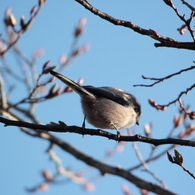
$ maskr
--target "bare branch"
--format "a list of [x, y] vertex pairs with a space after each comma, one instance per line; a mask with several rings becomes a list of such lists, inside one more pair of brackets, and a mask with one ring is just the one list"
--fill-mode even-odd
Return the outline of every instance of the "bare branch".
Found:
[[164, 38], [164, 37], [159, 35], [158, 33], [153, 30], [149, 29], [149, 30], [141, 28], [142, 27], [138, 26], [132, 22], [123, 20], [121, 20], [114, 18], [111, 16], [103, 12], [102, 12], [91, 5], [88, 1], [84, 0], [76, 0], [76, 1], [90, 11], [96, 15], [97, 15], [103, 19], [106, 20], [115, 25], [117, 25], [129, 28], [140, 34], [144, 35], [149, 36], [154, 39], [160, 42], [161, 43], [155, 43], [154, 46], [157, 47], [163, 47], [163, 46], [167, 47], [171, 47], [180, 49], [184, 49], [195, 50], [195, 43], [193, 42], [183, 42], [175, 41], [174, 39], [170, 38]]
[[117, 141], [127, 141], [131, 142], [134, 141], [148, 143], [155, 145], [155, 146], [169, 144], [176, 144], [180, 145], [187, 146], [195, 147], [195, 141], [187, 140], [183, 140], [171, 138], [163, 139], [155, 139], [138, 135], [130, 136], [120, 136], [120, 139], [118, 139], [118, 136], [102, 130], [100, 129], [95, 130], [93, 129], [83, 129], [82, 127], [72, 126], [68, 126], [62, 125], [64, 126], [56, 125], [57, 126], [51, 125], [40, 125], [26, 122], [20, 121], [9, 120], [2, 117], [0, 117], [0, 122], [6, 124], [3, 126], [14, 126], [30, 128], [31, 129], [36, 130], [39, 132], [40, 130], [48, 132], [60, 132], [67, 133], [65, 132], [73, 133], [77, 133], [83, 135], [89, 135], [94, 136], [92, 135], [100, 136]]
[[[134, 142], [133, 141], [132, 145], [135, 151], [136, 155], [140, 162], [143, 166], [145, 168], [144, 171], [148, 172], [152, 177], [160, 183], [161, 183], [161, 184], [165, 189], [166, 187], [165, 183], [154, 174], [149, 168], [147, 164], [144, 160], [142, 156], [136, 143]], [[131, 137], [132, 135], [132, 134], [130, 130], [128, 130], [128, 133]]]
[[[20, 22], [21, 29], [17, 31], [16, 29], [15, 31], [15, 27], [14, 25], [16, 24], [10, 24], [8, 21], [7, 23], [7, 18], [4, 19], [5, 22], [7, 26], [12, 27], [12, 31], [17, 35], [17, 38], [9, 44], [8, 45], [6, 49], [0, 52], [0, 56], [2, 56], [11, 48], [16, 44], [24, 33], [28, 29], [32, 22], [39, 12], [41, 8], [41, 7], [43, 4], [40, 5], [39, 3], [37, 11], [32, 12], [33, 9], [36, 10], [34, 6], [32, 10], [31, 11], [31, 15], [29, 20], [27, 21], [29, 22], [24, 23], [23, 17], [21, 17]], [[5, 17], [9, 17], [9, 16], [13, 14], [11, 14], [10, 15]], [[44, 1], [43, 2], [44, 4]]]
[[181, 167], [182, 167], [184, 171], [188, 173], [194, 180], [195, 178], [195, 177], [193, 173], [189, 170], [184, 167], [183, 164], [183, 157], [176, 149], [174, 150], [175, 156], [172, 157], [170, 153], [168, 152], [167, 151], [167, 156], [170, 162], [174, 164], [176, 164]]
[[143, 79], [152, 80], [157, 80], [157, 81], [149, 85], [142, 84], [132, 85], [135, 87], [140, 86], [147, 87], [151, 87], [159, 83], [164, 81], [165, 80], [177, 75], [181, 74], [183, 72], [188, 71], [194, 69], [195, 69], [195, 66], [191, 66], [191, 67], [184, 69], [180, 70], [180, 71], [167, 76], [162, 78], [153, 78], [142, 76]]
[[[186, 90], [181, 92], [176, 99], [172, 101], [167, 104], [163, 105], [157, 105], [158, 108], [158, 106], [161, 107], [167, 107], [171, 105], [172, 104], [176, 103], [178, 101], [180, 104], [180, 105], [184, 105], [182, 104], [181, 104], [180, 97], [181, 99], [182, 95], [186, 94], [187, 95], [189, 91], [193, 89], [194, 87], [195, 89], [195, 83], [190, 87], [186, 89]], [[187, 113], [185, 114], [189, 114], [191, 113]]]
[[161, 195], [165, 195], [163, 194], [170, 195], [175, 195], [175, 193], [171, 192], [170, 191], [159, 186], [150, 182], [145, 181], [138, 177], [132, 174], [126, 170], [118, 167], [114, 167], [103, 163], [93, 158], [78, 150], [74, 147], [60, 139], [50, 134], [42, 133], [38, 134], [40, 135], [34, 135], [37, 137], [41, 137], [39, 138], [45, 139], [57, 145], [63, 150], [74, 156], [78, 159], [82, 161], [90, 166], [97, 168], [101, 173], [103, 175], [107, 174], [106, 173], [118, 176], [123, 178], [127, 180], [132, 183], [138, 187], [142, 189], [146, 189], [147, 190], [155, 193]]
[[195, 7], [194, 7], [187, 2], [188, 1], [182, 0], [181, 0], [183, 4], [184, 4], [190, 9], [193, 11], [195, 11]]
[[180, 11], [176, 8], [171, 0], [164, 0], [164, 2], [174, 10], [176, 14], [185, 24], [185, 25], [188, 29], [190, 33], [193, 40], [195, 41], [195, 37], [193, 32], [194, 32], [191, 27], [190, 25], [194, 17], [195, 17], [194, 12], [193, 10], [190, 17], [190, 18], [186, 20], [184, 17], [185, 15], [182, 16], [179, 12]]

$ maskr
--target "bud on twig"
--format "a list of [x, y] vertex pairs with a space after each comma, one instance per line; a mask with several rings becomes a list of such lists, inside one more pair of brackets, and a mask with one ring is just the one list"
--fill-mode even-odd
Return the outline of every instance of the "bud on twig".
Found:
[[151, 99], [148, 99], [149, 104], [153, 107], [156, 107], [157, 105], [155, 101]]
[[164, 0], [164, 1], [168, 6], [173, 7], [172, 1], [170, 0]]
[[25, 27], [25, 21], [24, 23], [25, 17], [23, 15], [20, 19], [20, 25], [23, 30]]
[[67, 60], [67, 56], [66, 55], [62, 55], [59, 59], [60, 64], [65, 64]]
[[151, 33], [150, 36], [151, 37], [156, 40], [158, 40], [159, 36], [159, 34], [155, 31], [151, 29], [149, 29], [150, 33]]
[[36, 7], [35, 5], [31, 10], [30, 13], [31, 15], [35, 13], [37, 8]]
[[49, 64], [51, 61], [50, 60], [48, 61], [44, 64], [42, 69], [44, 70]]
[[42, 175], [46, 181], [52, 181], [53, 180], [53, 176], [51, 172], [48, 170], [44, 170], [43, 172], [42, 170]]
[[175, 149], [174, 150], [175, 155], [174, 159], [177, 164], [181, 165], [183, 162], [183, 158], [181, 154]]
[[182, 113], [178, 118], [178, 115], [175, 115], [174, 118], [174, 128], [178, 128], [181, 124], [183, 120], [184, 116]]
[[30, 26], [34, 18], [35, 17], [31, 17], [29, 21], [28, 20], [27, 24], [25, 24], [24, 28], [23, 26], [23, 31], [26, 31]]
[[[51, 71], [49, 70], [53, 70], [56, 69], [56, 66], [51, 66], [53, 67], [50, 67], [44, 70], [44, 68], [42, 74], [47, 74]], [[49, 61], [45, 63], [45, 67], [46, 66], [51, 62]], [[47, 65], [47, 63], [48, 63], [48, 64]]]
[[43, 191], [47, 191], [49, 189], [49, 185], [46, 183], [42, 183], [41, 185], [37, 187], [37, 190]]
[[191, 120], [195, 120], [195, 112], [191, 112], [189, 116]]
[[169, 160], [169, 161], [173, 163], [174, 162], [172, 157], [170, 153], [167, 151], [167, 156]]
[[165, 111], [167, 107], [165, 106], [158, 105], [157, 107], [158, 111]]
[[60, 94], [63, 89], [63, 87], [61, 87], [55, 92], [55, 96], [60, 95]]
[[51, 88], [49, 91], [48, 95], [54, 94], [54, 92], [57, 87], [57, 83], [55, 83]]
[[150, 125], [149, 124], [145, 124], [144, 127], [144, 131], [146, 136], [150, 136], [151, 134]]
[[85, 79], [81, 77], [78, 81], [79, 86], [80, 85], [83, 84], [84, 80]]
[[62, 121], [58, 121], [61, 127], [62, 126], [67, 127], [67, 125]]
[[39, 6], [42, 6], [45, 2], [47, 0], [39, 0]]
[[16, 20], [13, 14], [10, 14], [9, 17], [9, 23], [12, 27], [16, 25]]
[[64, 93], [71, 92], [73, 91], [68, 85], [64, 90], [63, 94]]
[[56, 78], [57, 77], [53, 77], [47, 82], [50, 83], [48, 82], [53, 82]]

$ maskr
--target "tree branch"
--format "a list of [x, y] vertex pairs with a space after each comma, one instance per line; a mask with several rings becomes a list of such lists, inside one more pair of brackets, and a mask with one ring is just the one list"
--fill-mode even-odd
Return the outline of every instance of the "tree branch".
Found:
[[164, 37], [159, 35], [158, 33], [153, 30], [149, 29], [149, 30], [141, 28], [132, 22], [117, 19], [97, 9], [91, 5], [88, 1], [84, 0], [74, 0], [76, 1], [83, 6], [88, 10], [94, 14], [100, 17], [105, 20], [106, 20], [115, 25], [123, 26], [131, 29], [140, 34], [144, 35], [149, 36], [154, 39], [160, 42], [161, 43], [155, 43], [154, 46], [157, 47], [171, 47], [180, 49], [184, 49], [195, 50], [195, 43], [193, 42], [183, 42], [175, 41], [174, 39], [170, 38], [164, 38]]
[[174, 73], [162, 78], [154, 78], [146, 77], [142, 75], [143, 80], [144, 79], [151, 80], [155, 80], [155, 82], [149, 85], [142, 84], [132, 85], [135, 87], [140, 86], [147, 87], [151, 87], [159, 83], [164, 81], [165, 80], [177, 75], [181, 74], [183, 72], [188, 71], [194, 69], [195, 69], [195, 66], [191, 66], [191, 67], [184, 69], [181, 70], [175, 73]]
[[112, 140], [119, 141], [126, 141], [130, 142], [134, 141], [148, 143], [155, 145], [155, 146], [169, 144], [176, 144], [180, 145], [187, 146], [195, 147], [195, 141], [170, 138], [164, 139], [155, 139], [139, 135], [129, 136], [121, 136], [118, 140], [118, 136], [102, 130], [100, 129], [95, 130], [93, 129], [83, 129], [82, 127], [72, 126], [65, 126], [65, 123], [63, 126], [57, 125], [58, 126], [48, 125], [40, 125], [26, 122], [20, 121], [9, 120], [2, 117], [0, 117], [0, 123], [4, 123], [5, 125], [3, 126], [15, 126], [29, 128], [31, 129], [40, 131], [40, 130], [48, 132], [59, 132], [64, 133], [68, 132], [71, 133], [75, 133], [83, 135], [88, 135], [95, 136], [93, 135], [105, 137]]
[[172, 192], [157, 185], [150, 182], [147, 182], [136, 176], [130, 173], [126, 170], [118, 167], [114, 167], [109, 165], [107, 165], [87, 155], [75, 148], [69, 144], [58, 138], [50, 134], [40, 133], [39, 134], [34, 136], [39, 137], [47, 140], [57, 145], [63, 150], [67, 152], [90, 166], [97, 168], [101, 173], [103, 175], [105, 175], [107, 173], [121, 177], [129, 181], [141, 189], [145, 189], [149, 191], [153, 192], [160, 195], [165, 195], [163, 194], [170, 195], [174, 195], [176, 194]]

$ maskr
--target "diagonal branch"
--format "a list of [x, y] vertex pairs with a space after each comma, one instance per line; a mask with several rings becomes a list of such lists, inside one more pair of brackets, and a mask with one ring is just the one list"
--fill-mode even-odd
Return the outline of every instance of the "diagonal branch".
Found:
[[195, 11], [195, 7], [194, 7], [184, 0], [181, 0], [183, 4], [184, 4], [190, 9], [193, 11]]
[[50, 134], [41, 133], [38, 135], [34, 135], [37, 137], [39, 137], [47, 140], [57, 145], [63, 150], [67, 152], [90, 166], [97, 168], [101, 173], [103, 175], [105, 175], [107, 173], [118, 176], [127, 180], [135, 185], [139, 188], [141, 189], [145, 189], [149, 191], [153, 192], [160, 195], [165, 195], [163, 194], [170, 195], [174, 195], [176, 194], [168, 190], [151, 182], [144, 181], [144, 180], [132, 174], [126, 170], [121, 168], [108, 165], [97, 160], [91, 157], [80, 151], [74, 147], [60, 139]]
[[88, 10], [94, 14], [100, 17], [105, 20], [106, 20], [115, 25], [117, 25], [129, 28], [140, 34], [144, 35], [149, 36], [154, 39], [160, 42], [161, 43], [155, 43], [154, 46], [157, 47], [171, 47], [180, 49], [184, 49], [195, 50], [195, 43], [193, 42], [182, 42], [176, 41], [170, 38], [165, 38], [162, 36], [161, 36], [153, 30], [149, 29], [149, 30], [141, 28], [132, 22], [123, 20], [117, 19], [99, 10], [94, 7], [86, 0], [74, 0], [76, 1], [83, 6]]

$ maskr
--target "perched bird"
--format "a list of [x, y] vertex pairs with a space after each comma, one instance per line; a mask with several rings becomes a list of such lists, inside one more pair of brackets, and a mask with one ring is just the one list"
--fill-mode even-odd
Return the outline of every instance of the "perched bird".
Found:
[[50, 73], [59, 79], [73, 90], [80, 95], [83, 112], [85, 116], [84, 118], [83, 127], [85, 127], [85, 118], [91, 124], [97, 128], [106, 129], [116, 129], [118, 138], [120, 137], [119, 129], [127, 128], [135, 124], [139, 125], [138, 121], [140, 117], [141, 113], [141, 107], [139, 103], [134, 96], [130, 94], [123, 91], [123, 90], [111, 87], [101, 87], [85, 86], [81, 86], [75, 82], [64, 76], [51, 70], [50, 69]]

